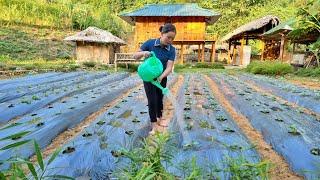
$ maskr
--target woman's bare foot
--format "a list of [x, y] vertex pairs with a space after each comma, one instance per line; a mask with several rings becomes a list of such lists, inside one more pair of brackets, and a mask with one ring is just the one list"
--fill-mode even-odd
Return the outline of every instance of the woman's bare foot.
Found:
[[158, 121], [157, 121], [159, 126], [166, 127], [168, 127], [169, 121], [161, 117], [156, 119], [158, 119]]
[[157, 125], [158, 127], [157, 122], [153, 122], [151, 123], [152, 129], [149, 133], [149, 135], [154, 135], [157, 131]]

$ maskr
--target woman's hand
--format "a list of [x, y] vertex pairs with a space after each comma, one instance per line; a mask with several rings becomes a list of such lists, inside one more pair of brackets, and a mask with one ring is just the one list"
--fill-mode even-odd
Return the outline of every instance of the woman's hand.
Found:
[[147, 58], [151, 56], [151, 52], [147, 51], [141, 51], [141, 50], [137, 52], [133, 55], [134, 60], [135, 59], [141, 59], [142, 57]]
[[147, 58], [151, 56], [151, 52], [147, 51], [143, 51], [143, 57]]

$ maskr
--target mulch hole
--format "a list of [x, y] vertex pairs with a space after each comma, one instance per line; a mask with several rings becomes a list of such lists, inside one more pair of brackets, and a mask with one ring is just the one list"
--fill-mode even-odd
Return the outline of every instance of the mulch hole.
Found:
[[75, 151], [75, 148], [73, 147], [68, 147], [62, 152], [63, 154], [70, 153], [71, 153]]

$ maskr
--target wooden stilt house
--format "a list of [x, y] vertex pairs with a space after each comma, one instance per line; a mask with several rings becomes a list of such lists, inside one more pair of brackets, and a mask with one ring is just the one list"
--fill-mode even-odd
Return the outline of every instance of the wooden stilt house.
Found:
[[129, 12], [121, 13], [120, 17], [131, 25], [135, 26], [134, 39], [134, 45], [131, 51], [135, 51], [139, 48], [142, 43], [151, 38], [159, 38], [160, 36], [159, 27], [165, 23], [172, 23], [176, 26], [177, 34], [174, 40], [173, 44], [180, 50], [178, 58], [181, 64], [184, 62], [183, 57], [184, 52], [183, 51], [185, 45], [198, 45], [199, 49], [199, 61], [204, 62], [204, 52], [205, 44], [211, 44], [212, 51], [211, 56], [211, 61], [214, 62], [216, 36], [212, 34], [206, 34], [206, 27], [208, 24], [212, 24], [216, 22], [221, 15], [219, 13], [199, 7], [197, 4], [191, 3], [193, 4], [155, 4], [147, 5], [139, 9]]

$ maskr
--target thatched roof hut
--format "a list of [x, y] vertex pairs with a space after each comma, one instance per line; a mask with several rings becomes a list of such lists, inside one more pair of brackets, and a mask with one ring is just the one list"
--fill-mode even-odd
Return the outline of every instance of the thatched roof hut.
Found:
[[278, 17], [270, 15], [268, 15], [250, 22], [236, 29], [222, 38], [222, 42], [223, 41], [240, 40], [245, 35], [247, 39], [254, 39], [258, 38], [265, 32], [269, 30], [278, 25], [280, 21], [279, 21]]
[[113, 63], [115, 53], [120, 51], [120, 46], [127, 44], [123, 40], [113, 35], [109, 32], [95, 27], [88, 27], [88, 28], [72, 36], [70, 36], [64, 39], [66, 41], [71, 41], [76, 42], [76, 46], [77, 62], [79, 63], [87, 61], [93, 61], [99, 63], [108, 64]]
[[[251, 48], [248, 44], [249, 39], [259, 39], [264, 41], [262, 35], [267, 31], [278, 25], [280, 21], [277, 16], [268, 15], [250, 22], [246, 24], [241, 26], [233, 31], [222, 38], [222, 41], [225, 41], [229, 43], [228, 59], [228, 63], [233, 64], [241, 65], [245, 65], [249, 63], [250, 61]], [[262, 52], [261, 59], [263, 59], [263, 54], [265, 53], [263, 48]], [[237, 56], [239, 56], [239, 60], [237, 60]], [[240, 47], [239, 48], [236, 46], [240, 45]], [[231, 47], [233, 44], [233, 48]]]

